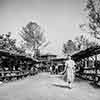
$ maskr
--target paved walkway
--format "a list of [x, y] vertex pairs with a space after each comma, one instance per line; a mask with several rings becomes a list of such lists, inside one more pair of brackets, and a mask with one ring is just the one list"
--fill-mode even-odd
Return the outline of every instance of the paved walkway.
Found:
[[66, 85], [58, 76], [50, 75], [47, 73], [41, 73], [39, 74], [31, 77], [27, 77], [26, 79], [16, 81], [3, 84], [0, 85], [0, 100], [100, 100], [100, 88], [98, 89], [92, 87], [94, 86], [89, 85], [89, 83], [84, 81], [76, 80], [73, 85], [73, 89], [71, 89], [71, 90], [66, 87]]

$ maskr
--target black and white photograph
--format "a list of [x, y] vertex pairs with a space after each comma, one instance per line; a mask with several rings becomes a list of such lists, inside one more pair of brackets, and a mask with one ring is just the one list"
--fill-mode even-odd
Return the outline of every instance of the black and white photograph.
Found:
[[100, 0], [0, 0], [0, 100], [100, 100]]

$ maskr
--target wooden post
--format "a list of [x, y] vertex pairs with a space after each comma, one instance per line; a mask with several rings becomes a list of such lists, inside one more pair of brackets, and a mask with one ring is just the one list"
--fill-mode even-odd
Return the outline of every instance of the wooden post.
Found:
[[88, 67], [87, 62], [87, 58], [85, 58], [85, 66], [83, 67], [87, 68]]
[[95, 55], [95, 78], [94, 82], [96, 83], [96, 79], [97, 73], [97, 55]]

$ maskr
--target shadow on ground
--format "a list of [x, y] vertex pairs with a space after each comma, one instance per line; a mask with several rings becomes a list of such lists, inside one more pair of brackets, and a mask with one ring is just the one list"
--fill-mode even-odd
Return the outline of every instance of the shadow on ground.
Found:
[[52, 86], [63, 88], [68, 88], [68, 89], [70, 88], [66, 85], [58, 84], [52, 84]]
[[[74, 83], [75, 82], [76, 83], [80, 83], [78, 84], [85, 82], [86, 82], [91, 86], [96, 89], [100, 89], [100, 85], [96, 84], [95, 84], [92, 82], [86, 79], [78, 78], [80, 77], [75, 77]], [[52, 84], [53, 86], [58, 87], [64, 88], [68, 88], [68, 86], [60, 84]], [[55, 75], [55, 77], [63, 81], [65, 81], [63, 79], [63, 75]]]
[[87, 80], [83, 80], [79, 78], [75, 78], [74, 82], [85, 82]]

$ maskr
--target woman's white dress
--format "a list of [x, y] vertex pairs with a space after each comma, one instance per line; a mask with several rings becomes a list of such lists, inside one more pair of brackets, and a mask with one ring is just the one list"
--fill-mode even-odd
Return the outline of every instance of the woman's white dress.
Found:
[[74, 80], [74, 70], [75, 62], [73, 60], [69, 60], [65, 62], [66, 71], [63, 78], [65, 80], [63, 81], [69, 82], [73, 82]]

